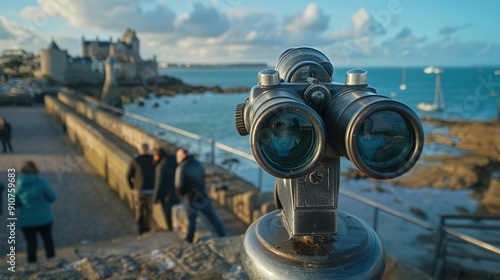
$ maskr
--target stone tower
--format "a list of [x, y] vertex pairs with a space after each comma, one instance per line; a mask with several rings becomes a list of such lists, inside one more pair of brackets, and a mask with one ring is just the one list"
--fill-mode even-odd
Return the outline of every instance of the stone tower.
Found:
[[114, 50], [110, 50], [110, 54], [107, 58], [105, 64], [105, 81], [101, 95], [101, 102], [105, 103], [112, 106], [122, 109], [123, 108], [121, 100], [121, 96], [116, 79], [114, 68], [114, 62], [115, 58], [111, 54], [114, 53]]
[[136, 62], [141, 61], [141, 59], [139, 53], [139, 40], [136, 35], [136, 31], [132, 29], [128, 28], [122, 36], [121, 40], [125, 43], [130, 46], [131, 50], [130, 56], [134, 57], [133, 58]]
[[68, 66], [68, 55], [66, 50], [61, 50], [53, 40], [47, 48], [40, 51], [41, 69], [41, 74], [44, 76], [48, 76], [54, 80], [58, 82], [64, 82], [66, 77], [65, 76]]

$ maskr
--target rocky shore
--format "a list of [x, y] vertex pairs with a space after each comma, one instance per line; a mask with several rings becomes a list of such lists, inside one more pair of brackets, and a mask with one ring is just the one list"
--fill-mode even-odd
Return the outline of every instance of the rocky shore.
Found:
[[[500, 215], [500, 119], [486, 122], [474, 121], [454, 121], [423, 119], [422, 121], [434, 128], [431, 133], [425, 136], [425, 144], [431, 152], [438, 146], [446, 146], [456, 150], [457, 154], [442, 154], [422, 155], [420, 161], [409, 174], [389, 181], [389, 184], [405, 186], [411, 188], [430, 187], [457, 190], [470, 189], [474, 191], [474, 196], [481, 203], [477, 214], [489, 214]], [[351, 179], [367, 178], [360, 171], [351, 170], [344, 175]]]
[[[227, 93], [246, 92], [250, 90], [249, 88], [245, 87], [223, 88], [219, 86], [200, 86], [188, 84], [177, 78], [166, 76], [159, 76], [157, 77], [144, 80], [135, 79], [125, 80], [118, 80], [118, 87], [125, 102], [130, 102], [137, 98], [146, 97], [151, 92], [156, 96], [172, 96], [177, 94], [196, 93], [203, 93], [208, 91], [216, 93]], [[103, 88], [95, 85], [81, 84], [72, 86], [72, 88], [88, 95], [95, 97], [100, 97]]]

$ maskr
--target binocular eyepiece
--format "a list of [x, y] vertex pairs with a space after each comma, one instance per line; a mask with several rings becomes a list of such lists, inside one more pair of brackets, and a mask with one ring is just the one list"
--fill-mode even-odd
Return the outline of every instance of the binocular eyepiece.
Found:
[[335, 156], [344, 156], [368, 176], [379, 179], [391, 179], [406, 173], [417, 161], [423, 149], [423, 130], [418, 117], [408, 106], [384, 96], [378, 95], [375, 89], [367, 85], [367, 72], [361, 68], [347, 71], [345, 83], [332, 82], [334, 68], [328, 58], [321, 52], [312, 48], [302, 47], [288, 49], [280, 55], [275, 69], [269, 69], [259, 72], [258, 77], [259, 84], [252, 88], [244, 104], [238, 104], [235, 114], [236, 127], [240, 135], [250, 135], [250, 144], [252, 152], [260, 166], [270, 174], [279, 178], [294, 178], [308, 174], [322, 161], [327, 151]]

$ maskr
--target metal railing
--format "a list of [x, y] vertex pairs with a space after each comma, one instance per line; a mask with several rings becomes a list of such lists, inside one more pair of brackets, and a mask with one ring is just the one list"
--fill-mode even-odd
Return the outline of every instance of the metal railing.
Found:
[[[433, 263], [433, 275], [442, 276], [442, 272], [445, 264], [447, 243], [446, 240], [454, 238], [482, 249], [495, 253], [500, 257], [500, 248], [466, 234], [460, 233], [445, 224], [446, 219], [457, 218], [474, 220], [483, 219], [492, 219], [500, 221], [500, 217], [486, 217], [468, 216], [448, 215], [441, 217], [441, 222], [438, 227], [403, 213], [371, 200], [342, 189], [340, 189], [340, 194], [371, 207], [374, 212], [372, 223], [372, 228], [377, 231], [380, 211], [384, 212], [401, 220], [408, 222], [438, 235], [438, 241], [436, 244], [436, 254]], [[224, 165], [228, 165], [223, 162], [232, 156], [236, 156], [249, 161], [253, 163], [257, 172], [257, 182], [254, 182], [256, 187], [261, 190], [263, 182], [263, 170], [259, 168], [253, 156], [249, 154], [213, 140], [166, 124], [151, 120], [142, 116], [106, 105], [87, 98], [86, 101], [100, 107], [122, 114], [128, 122], [151, 133], [156, 131], [159, 138], [166, 140], [171, 140], [174, 144], [186, 146], [189, 145], [188, 141], [182, 144], [182, 137], [196, 141], [197, 145], [198, 154], [201, 155], [208, 149], [203, 149], [203, 144], [209, 144], [207, 160], [212, 163], [217, 164], [217, 149], [225, 153], [223, 160], [218, 161]], [[491, 229], [488, 227], [480, 227], [476, 225], [476, 229]], [[492, 229], [500, 230], [499, 226]]]
[[[485, 221], [489, 221], [500, 222], [500, 217], [496, 216], [482, 216], [460, 215], [444, 215], [440, 217], [440, 221], [438, 229], [438, 236], [433, 264], [433, 270], [432, 274], [434, 278], [442, 279], [445, 277], [446, 267], [446, 262], [449, 246], [452, 242], [456, 242], [460, 244], [468, 244], [484, 251], [496, 254], [495, 256], [489, 257], [485, 255], [479, 256], [470, 252], [460, 252], [460, 259], [468, 258], [466, 257], [477, 259], [492, 260], [496, 262], [497, 264], [500, 263], [500, 248], [489, 243], [469, 235], [459, 232], [453, 229], [470, 229], [486, 231], [491, 230], [500, 231], [500, 224], [496, 225], [478, 224], [478, 222]], [[461, 220], [463, 223], [456, 223], [457, 220]], [[495, 241], [500, 244], [500, 240]], [[456, 222], [451, 224], [450, 221]]]
[[[454, 228], [471, 229], [484, 231], [487, 230], [495, 230], [500, 232], [500, 225], [490, 225], [478, 224], [478, 222], [488, 220], [500, 223], [500, 217], [496, 216], [451, 215], [441, 215], [440, 222], [437, 227], [421, 220], [407, 215], [381, 204], [371, 200], [344, 190], [340, 188], [340, 194], [350, 198], [373, 208], [374, 213], [371, 227], [377, 232], [379, 217], [379, 212], [381, 211], [420, 227], [438, 235], [437, 241], [435, 247], [435, 255], [432, 264], [432, 271], [431, 275], [436, 278], [441, 279], [445, 279], [446, 262], [446, 258], [448, 254], [448, 246], [451, 240], [459, 240], [463, 244], [471, 245], [482, 250], [496, 254], [496, 257], [491, 258], [485, 255], [470, 255], [471, 258], [488, 260], [492, 259], [500, 263], [500, 248], [490, 243], [486, 242], [467, 234], [456, 231]], [[446, 224], [450, 220], [460, 220], [458, 219], [476, 223], [472, 225], [470, 223], [462, 224]], [[500, 244], [500, 234], [495, 242]], [[462, 254], [461, 257], [464, 258], [468, 256]]]
[[373, 208], [374, 212], [372, 223], [372, 227], [376, 232], [378, 227], [379, 213], [381, 211], [389, 214], [402, 220], [406, 221], [430, 231], [435, 231], [436, 227], [419, 219], [410, 216], [378, 203], [374, 201], [355, 194], [340, 188], [340, 194], [355, 200]]

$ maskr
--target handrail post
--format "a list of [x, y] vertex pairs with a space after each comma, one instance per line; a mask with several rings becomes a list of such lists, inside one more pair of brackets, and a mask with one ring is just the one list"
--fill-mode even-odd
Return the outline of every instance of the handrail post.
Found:
[[376, 208], [375, 206], [374, 211], [373, 223], [372, 227], [375, 232], [377, 232], [378, 218], [379, 212], [379, 208]]
[[211, 147], [211, 151], [210, 156], [211, 154], [211, 158], [210, 160], [212, 164], [215, 164], [215, 141], [212, 139], [209, 140]]
[[444, 246], [444, 242], [445, 234], [444, 229], [445, 217], [441, 216], [440, 219], [439, 226], [437, 230], [438, 236], [435, 249], [435, 254], [433, 262], [433, 271], [432, 276], [439, 279], [442, 279], [442, 274], [444, 263], [443, 257], [444, 251], [443, 252]]
[[201, 159], [202, 156], [202, 141], [200, 140], [198, 140], [198, 143], [197, 148], [198, 154]]
[[258, 187], [259, 193], [262, 189], [263, 179], [263, 172], [261, 168], [258, 168], [258, 184], [257, 189]]

